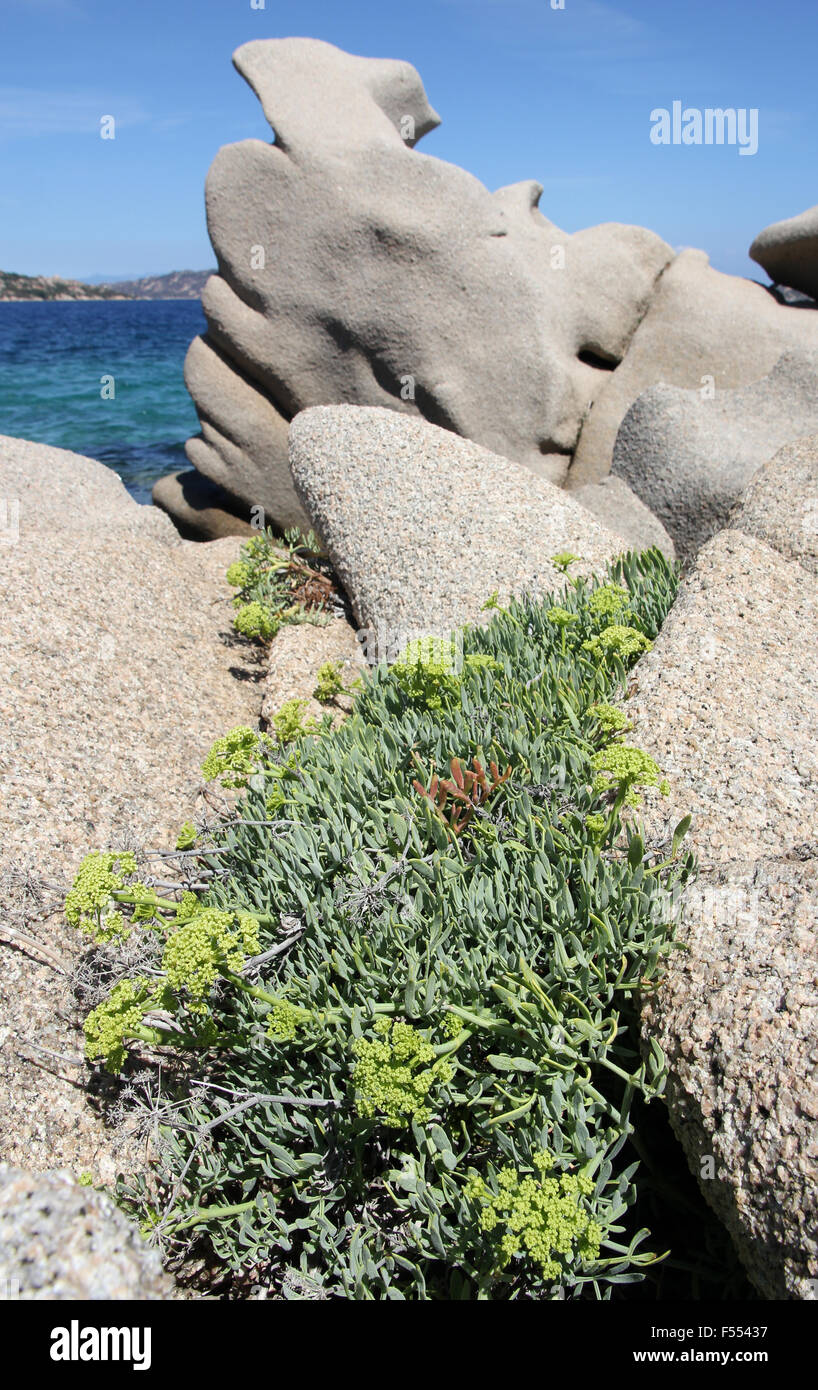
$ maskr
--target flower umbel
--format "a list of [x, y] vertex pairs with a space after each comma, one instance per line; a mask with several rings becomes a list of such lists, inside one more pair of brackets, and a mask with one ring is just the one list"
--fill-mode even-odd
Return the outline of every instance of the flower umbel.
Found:
[[630, 626], [621, 624], [612, 624], [603, 629], [601, 633], [583, 643], [583, 648], [599, 661], [604, 661], [608, 655], [618, 655], [623, 661], [652, 649], [653, 643], [640, 631]]
[[596, 774], [593, 786], [597, 793], [615, 790], [622, 795], [625, 804], [632, 807], [638, 806], [639, 798], [636, 788], [658, 786], [662, 795], [667, 795], [670, 789], [667, 779], [663, 779], [659, 768], [653, 758], [641, 749], [625, 744], [612, 743], [592, 756], [591, 763]]
[[218, 779], [223, 787], [237, 789], [243, 788], [259, 763], [261, 756], [271, 743], [267, 736], [247, 726], [237, 726], [215, 740], [202, 765], [203, 775], [207, 781]]
[[162, 964], [168, 983], [173, 989], [186, 991], [187, 1006], [191, 1013], [203, 1015], [208, 1013], [207, 999], [217, 979], [224, 974], [241, 974], [248, 956], [259, 952], [259, 926], [254, 918], [205, 907], [170, 936], [165, 945]]
[[267, 1036], [274, 1042], [286, 1042], [294, 1040], [299, 1029], [312, 1019], [310, 1011], [299, 1007], [285, 999], [280, 999], [273, 1005], [267, 1017]]
[[117, 908], [113, 893], [126, 890], [137, 892], [144, 886], [134, 882], [126, 885], [126, 879], [131, 878], [137, 871], [135, 856], [129, 852], [122, 853], [93, 851], [84, 857], [65, 902], [65, 915], [68, 923], [100, 943], [129, 936], [130, 926]]
[[[89, 1061], [103, 1060], [107, 1070], [115, 1074], [121, 1071], [126, 1058], [126, 1041], [143, 1035], [142, 1020], [151, 1009], [167, 1007], [169, 1000], [166, 985], [147, 978], [140, 978], [121, 980], [113, 989], [108, 997], [89, 1014], [84, 1023], [85, 1053]], [[145, 1029], [143, 1034], [148, 1035], [150, 1030]]]
[[630, 600], [630, 594], [624, 586], [612, 583], [608, 583], [601, 586], [592, 593], [588, 600], [588, 609], [595, 617], [612, 619], [623, 609], [628, 607]]
[[471, 1175], [465, 1185], [465, 1196], [479, 1205], [479, 1225], [486, 1234], [492, 1235], [497, 1246], [498, 1268], [503, 1269], [515, 1258], [529, 1259], [538, 1266], [545, 1279], [558, 1279], [573, 1255], [585, 1263], [598, 1259], [602, 1230], [582, 1205], [582, 1199], [593, 1192], [594, 1182], [586, 1175], [563, 1173], [555, 1177], [545, 1175], [553, 1165], [552, 1157], [541, 1150], [533, 1156], [533, 1164], [538, 1170], [538, 1177], [522, 1175], [512, 1167], [502, 1168], [497, 1176], [495, 1193], [479, 1175]]
[[373, 1030], [381, 1035], [374, 1041], [361, 1038], [353, 1042], [352, 1050], [358, 1060], [353, 1068], [357, 1111], [365, 1118], [379, 1117], [386, 1126], [392, 1128], [406, 1128], [413, 1117], [421, 1124], [430, 1118], [432, 1111], [428, 1095], [436, 1083], [446, 1084], [453, 1076], [452, 1069], [446, 1061], [435, 1059], [435, 1050], [412, 1026], [401, 1020], [378, 1019]]

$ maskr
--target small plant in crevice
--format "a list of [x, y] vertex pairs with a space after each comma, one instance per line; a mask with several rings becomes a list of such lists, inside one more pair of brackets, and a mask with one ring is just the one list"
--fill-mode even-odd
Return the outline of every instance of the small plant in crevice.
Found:
[[289, 529], [281, 541], [268, 529], [254, 536], [242, 546], [241, 557], [228, 568], [226, 581], [238, 591], [233, 601], [235, 606], [234, 629], [242, 636], [263, 643], [269, 642], [285, 623], [326, 622], [332, 613], [343, 611], [343, 601], [336, 587], [327, 561], [321, 556], [318, 540], [312, 532], [305, 536], [296, 529]]
[[[195, 1054], [195, 1075], [178, 1081], [158, 1124], [162, 1140], [153, 1174], [119, 1182], [118, 1198], [168, 1254], [179, 1258], [198, 1240], [241, 1281], [261, 1267], [278, 1296], [360, 1299], [518, 1299], [603, 1297], [655, 1265], [646, 1230], [633, 1225], [635, 1164], [623, 1161], [636, 1097], [656, 1098], [665, 1084], [659, 1048], [640, 1054], [635, 1002], [660, 974], [677, 889], [695, 870], [677, 838], [665, 862], [652, 863], [639, 833], [620, 819], [650, 778], [648, 763], [629, 757], [615, 703], [637, 651], [593, 642], [617, 617], [650, 644], [675, 596], [677, 572], [655, 551], [615, 562], [604, 585], [580, 579], [546, 600], [515, 599], [444, 649], [432, 640], [367, 678], [344, 725], [306, 725], [292, 710], [278, 734], [234, 734], [213, 759], [215, 774], [237, 782], [244, 794], [234, 813], [196, 842], [192, 858], [203, 887], [174, 902], [136, 879], [136, 865], [117, 865], [78, 909], [105, 933], [109, 953], [134, 925], [155, 934], [154, 968], [117, 984], [89, 1021], [90, 1054], [121, 1068]], [[571, 615], [569, 624], [550, 620], [555, 607]]]

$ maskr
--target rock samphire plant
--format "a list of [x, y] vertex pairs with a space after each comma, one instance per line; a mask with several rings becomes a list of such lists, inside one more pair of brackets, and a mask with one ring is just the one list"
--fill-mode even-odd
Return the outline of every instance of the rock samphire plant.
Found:
[[[655, 1097], [665, 1081], [661, 1053], [639, 1056], [634, 997], [657, 977], [668, 942], [677, 887], [694, 869], [676, 840], [661, 862], [647, 854], [629, 807], [660, 775], [651, 760], [624, 744], [626, 720], [616, 703], [630, 663], [653, 640], [675, 595], [676, 573], [655, 551], [617, 561], [605, 586], [572, 580], [558, 596], [496, 608], [487, 627], [466, 628], [457, 661], [423, 649], [368, 678], [347, 721], [337, 729], [306, 727], [286, 740], [241, 733], [220, 743], [211, 771], [245, 786], [234, 816], [183, 851], [198, 890], [162, 899], [125, 858], [96, 859], [81, 874], [70, 907], [79, 928], [101, 937], [107, 961], [136, 932], [152, 943], [145, 971], [119, 980], [86, 1024], [88, 1057], [115, 1070], [160, 1062], [150, 1095], [158, 1142], [154, 1172], [120, 1183], [119, 1199], [172, 1255], [203, 1246], [242, 1278], [289, 1298], [399, 1299], [604, 1297], [655, 1259], [631, 1218], [635, 1167], [624, 1156], [634, 1096]], [[612, 625], [636, 634], [625, 641], [599, 640]]]
[[318, 540], [312, 532], [304, 536], [296, 529], [287, 530], [282, 541], [268, 527], [242, 545], [240, 556], [227, 570], [227, 582], [237, 590], [234, 600], [234, 628], [238, 634], [261, 643], [268, 643], [284, 623], [325, 622], [328, 610], [341, 606], [340, 597], [334, 588], [328, 563], [321, 558]]

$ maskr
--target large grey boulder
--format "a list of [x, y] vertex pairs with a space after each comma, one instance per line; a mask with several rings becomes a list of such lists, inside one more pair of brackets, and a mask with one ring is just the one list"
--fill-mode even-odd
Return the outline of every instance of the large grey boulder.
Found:
[[786, 557], [796, 561], [813, 574], [818, 576], [818, 435], [812, 435], [785, 446], [756, 474], [731, 515], [730, 527], [759, 537]]
[[184, 366], [185, 382], [196, 403], [202, 427], [201, 436], [188, 440], [186, 451], [195, 468], [209, 480], [243, 499], [246, 510], [252, 507], [263, 509], [265, 520], [274, 522], [279, 528], [304, 527], [306, 519], [294, 491], [287, 463], [288, 422], [265, 393], [233, 367], [211, 344], [198, 337], [189, 347]]
[[[618, 430], [627, 412], [641, 394], [660, 383], [692, 391], [715, 390], [717, 400], [727, 390], [750, 385], [770, 373], [783, 353], [794, 351], [818, 355], [818, 311], [781, 304], [759, 284], [713, 270], [704, 251], [688, 249], [678, 255], [660, 277], [648, 310], [631, 339], [623, 362], [595, 396], [584, 423], [566, 481], [569, 490], [601, 479], [611, 468]], [[636, 492], [653, 507], [639, 483], [631, 482]]]
[[774, 223], [763, 230], [754, 240], [749, 251], [750, 257], [763, 267], [775, 283], [797, 289], [818, 300], [818, 204], [793, 217]]
[[158, 1252], [148, 1247], [137, 1230], [106, 1195], [78, 1184], [66, 1171], [52, 1171], [38, 1174], [0, 1164], [0, 1289], [6, 1289], [6, 1296], [28, 1301], [59, 1300], [164, 1300], [175, 1296], [175, 1285], [163, 1272]]
[[550, 562], [553, 555], [570, 550], [582, 558], [570, 574], [595, 572], [627, 547], [621, 538], [599, 524], [583, 507], [559, 489], [524, 468], [426, 422], [379, 408], [339, 406], [313, 408], [297, 416], [290, 429], [290, 463], [298, 492], [348, 594], [360, 625], [387, 632], [387, 646], [397, 648], [401, 639], [428, 633], [448, 634], [457, 625], [487, 617], [481, 608], [495, 590], [504, 601], [513, 593], [538, 593], [561, 588], [566, 580]]
[[219, 150], [207, 178], [207, 223], [220, 268], [201, 296], [209, 330], [188, 356], [187, 381], [202, 418], [202, 438], [188, 443], [189, 460], [200, 470], [248, 502], [262, 505], [282, 524], [289, 504], [286, 452], [286, 421], [308, 406], [330, 403], [371, 404], [426, 418], [557, 481], [564, 476], [587, 406], [621, 359], [672, 251], [657, 235], [640, 228], [608, 224], [569, 235], [537, 211], [541, 186], [526, 182], [492, 193], [470, 173], [415, 150], [416, 141], [439, 123], [416, 71], [406, 62], [355, 57], [316, 39], [255, 40], [237, 50], [233, 62], [259, 97], [276, 141], [247, 140]]
[[[83, 1038], [70, 985], [71, 970], [88, 945], [62, 918], [61, 903], [84, 855], [91, 850], [174, 844], [181, 821], [200, 813], [202, 789], [201, 762], [213, 740], [233, 725], [254, 723], [262, 705], [257, 661], [230, 640], [233, 609], [224, 571], [240, 552], [237, 537], [197, 545], [183, 540], [159, 508], [137, 505], [114, 472], [97, 462], [50, 446], [0, 436], [0, 604], [0, 785], [0, 1155], [22, 1167], [86, 1169], [104, 1183], [145, 1163], [144, 1142], [111, 1128], [84, 1092]], [[31, 950], [10, 949], [7, 928], [24, 931]]]
[[612, 471], [630, 485], [671, 534], [682, 557], [690, 557], [704, 540], [726, 524], [730, 511], [759, 468], [785, 443], [818, 430], [818, 352], [811, 355], [790, 353], [783, 356], [769, 375], [749, 386], [712, 392], [657, 385], [642, 394], [624, 417], [617, 436]]
[[754, 1283], [766, 1298], [812, 1297], [810, 1281], [818, 1278], [818, 1192], [815, 1145], [818, 994], [816, 967], [818, 804], [818, 678], [813, 657], [818, 646], [818, 585], [813, 577], [762, 542], [736, 531], [722, 531], [703, 548], [652, 650], [635, 668], [636, 691], [625, 707], [635, 727], [628, 739], [654, 756], [671, 783], [667, 800], [648, 792], [643, 820], [648, 842], [659, 849], [685, 814], [693, 816], [689, 842], [700, 860], [700, 879], [685, 895], [678, 938], [685, 949], [670, 954], [663, 983], [643, 1001], [643, 1037], [660, 1043], [669, 1060], [668, 1102], [671, 1120], [706, 1199], [726, 1223]]
[[193, 468], [163, 476], [153, 485], [152, 498], [154, 505], [171, 517], [180, 535], [187, 539], [198, 540], [213, 540], [233, 535], [251, 536], [254, 532], [244, 508], [221, 487]]

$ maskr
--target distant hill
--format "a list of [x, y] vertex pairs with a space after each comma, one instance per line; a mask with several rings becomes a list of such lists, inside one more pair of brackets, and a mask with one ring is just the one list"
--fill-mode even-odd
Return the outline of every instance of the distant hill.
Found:
[[129, 281], [116, 282], [98, 287], [118, 296], [139, 299], [198, 299], [206, 282], [211, 275], [216, 273], [214, 269], [202, 271], [175, 271], [159, 276], [148, 276]]
[[149, 276], [139, 279], [108, 284], [88, 284], [52, 276], [27, 276], [12, 272], [0, 271], [0, 301], [105, 300], [160, 299], [198, 299], [205, 282], [214, 271], [185, 271], [173, 271], [163, 276]]

